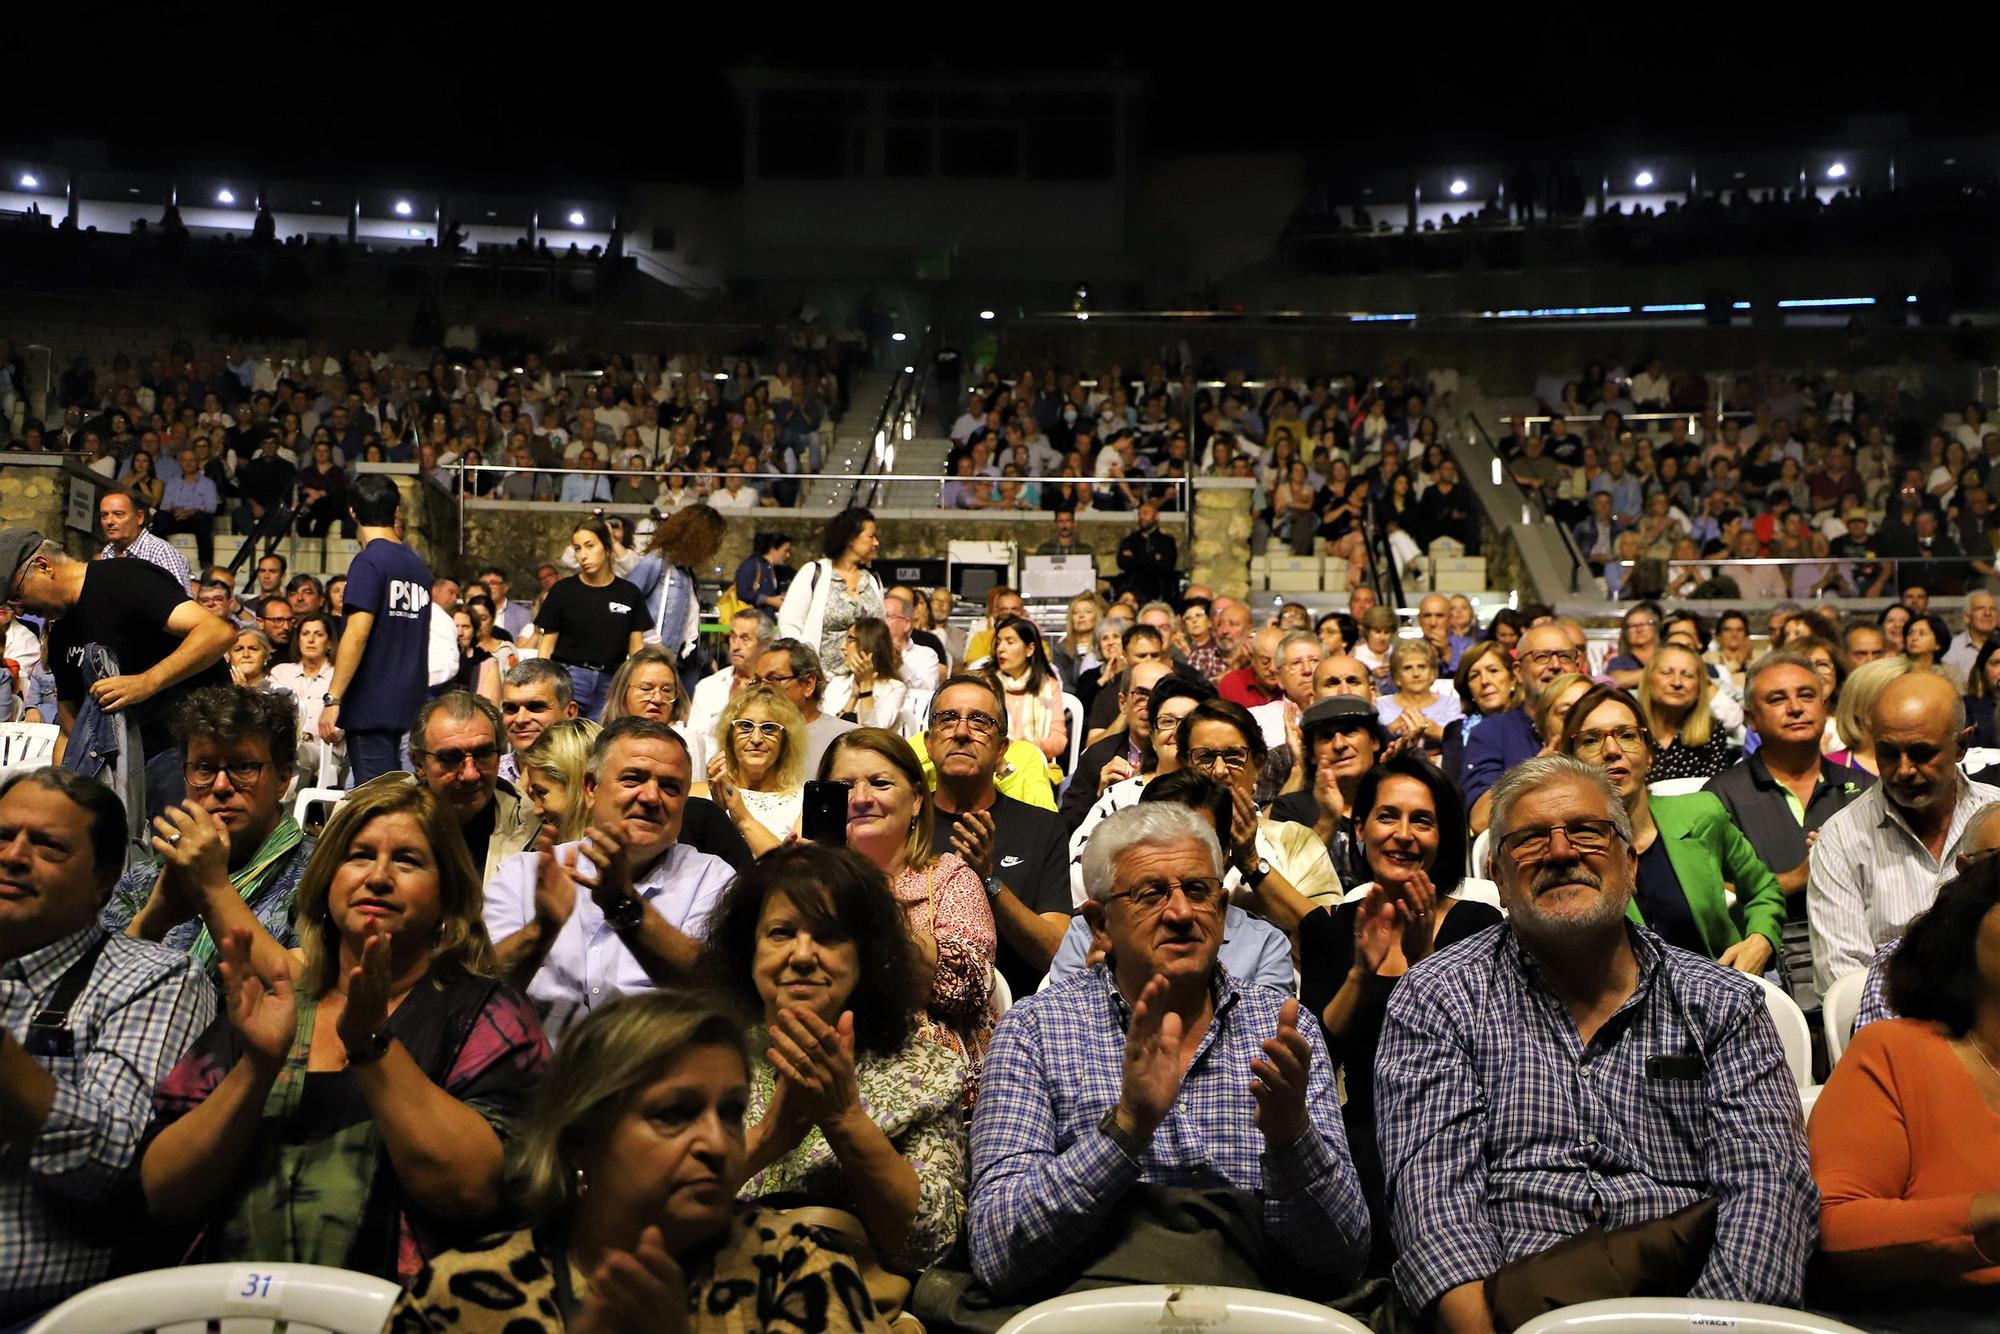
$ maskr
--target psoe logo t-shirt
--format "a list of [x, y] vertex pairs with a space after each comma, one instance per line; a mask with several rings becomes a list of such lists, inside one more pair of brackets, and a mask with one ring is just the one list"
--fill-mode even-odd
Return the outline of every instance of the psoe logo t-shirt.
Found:
[[387, 585], [387, 615], [394, 617], [413, 619], [423, 614], [430, 604], [431, 598], [429, 587], [413, 581], [401, 579], [390, 579]]
[[610, 611], [614, 614], [622, 616], [627, 615], [633, 610], [630, 605], [615, 601], [609, 601], [607, 605]]

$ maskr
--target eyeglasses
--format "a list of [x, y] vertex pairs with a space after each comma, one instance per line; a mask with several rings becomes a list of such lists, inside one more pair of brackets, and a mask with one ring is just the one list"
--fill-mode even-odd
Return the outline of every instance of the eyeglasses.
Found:
[[1108, 900], [1127, 899], [1139, 913], [1152, 914], [1164, 909], [1177, 888], [1190, 908], [1200, 911], [1213, 908], [1220, 904], [1225, 894], [1223, 882], [1215, 877], [1194, 877], [1182, 879], [1155, 878], [1140, 881], [1128, 890], [1117, 892], [1107, 896]]
[[798, 679], [798, 674], [769, 674], [755, 678], [755, 683], [762, 686], [776, 688]]
[[1570, 741], [1570, 753], [1577, 758], [1594, 761], [1603, 755], [1607, 739], [1616, 741], [1621, 753], [1644, 747], [1645, 732], [1637, 726], [1624, 726], [1610, 729], [1578, 731]]
[[1163, 737], [1175, 733], [1183, 720], [1183, 715], [1162, 715], [1155, 720], [1152, 726], [1152, 730], [1155, 737]]
[[241, 789], [254, 784], [265, 770], [271, 766], [268, 762], [240, 761], [219, 766], [209, 762], [189, 762], [184, 765], [184, 777], [189, 788], [203, 791], [212, 787], [220, 773], [227, 772], [232, 786]]
[[460, 770], [469, 758], [480, 769], [497, 764], [499, 753], [497, 746], [489, 744], [467, 749], [454, 749], [421, 752], [444, 771], [453, 772]]
[[1511, 831], [1498, 841], [1500, 849], [1519, 863], [1533, 863], [1546, 859], [1551, 852], [1553, 835], [1559, 830], [1563, 833], [1573, 851], [1582, 856], [1600, 856], [1608, 851], [1614, 839], [1620, 836], [1616, 824], [1608, 820], [1585, 819], [1549, 826], [1531, 827]]
[[783, 723], [768, 720], [762, 721], [738, 718], [731, 723], [733, 733], [738, 737], [747, 738], [753, 735], [760, 735], [766, 738], [773, 738], [782, 735], [785, 729]]
[[1539, 668], [1555, 663], [1575, 663], [1578, 657], [1577, 652], [1571, 648], [1561, 650], [1535, 650], [1522, 653], [1520, 658], [1532, 667]]
[[931, 720], [932, 731], [947, 735], [963, 724], [967, 725], [975, 737], [982, 738], [989, 737], [1000, 730], [1001, 724], [997, 719], [987, 713], [976, 711], [943, 710], [934, 714]]
[[674, 687], [670, 682], [651, 685], [636, 685], [629, 687], [630, 692], [642, 698], [672, 698], [674, 694]]
[[1197, 769], [1209, 769], [1220, 763], [1228, 772], [1235, 772], [1243, 768], [1251, 758], [1248, 748], [1237, 747], [1224, 749], [1206, 748], [1191, 750], [1187, 757], [1189, 764]]

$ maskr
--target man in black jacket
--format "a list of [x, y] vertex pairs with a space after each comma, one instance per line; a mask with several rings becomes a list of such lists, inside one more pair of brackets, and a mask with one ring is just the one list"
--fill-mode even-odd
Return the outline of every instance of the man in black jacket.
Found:
[[1160, 529], [1158, 523], [1159, 506], [1149, 500], [1141, 503], [1137, 511], [1138, 528], [1121, 542], [1116, 556], [1123, 579], [1123, 588], [1132, 592], [1142, 604], [1149, 601], [1174, 601], [1178, 595], [1177, 543]]
[[1059, 808], [1066, 836], [1079, 827], [1106, 785], [1142, 772], [1151, 745], [1147, 709], [1151, 688], [1174, 669], [1164, 658], [1135, 663], [1122, 677], [1120, 703], [1126, 725], [1083, 750]]

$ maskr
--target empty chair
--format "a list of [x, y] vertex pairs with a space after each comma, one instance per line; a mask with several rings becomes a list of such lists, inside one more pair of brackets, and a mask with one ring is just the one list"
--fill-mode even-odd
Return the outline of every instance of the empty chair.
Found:
[[1051, 1298], [1018, 1314], [1001, 1328], [1000, 1334], [1123, 1334], [1134, 1331], [1177, 1330], [1214, 1326], [1270, 1334], [1359, 1334], [1369, 1327], [1354, 1318], [1318, 1304], [1286, 1296], [1241, 1288], [1168, 1285], [1134, 1285], [1099, 1289]]
[[226, 1327], [241, 1334], [278, 1329], [297, 1334], [313, 1329], [331, 1334], [378, 1334], [401, 1290], [394, 1282], [336, 1268], [305, 1264], [271, 1263], [267, 1264], [204, 1264], [147, 1272], [109, 1280], [70, 1298], [31, 1327], [30, 1334], [146, 1334], [166, 1327], [227, 1321]]

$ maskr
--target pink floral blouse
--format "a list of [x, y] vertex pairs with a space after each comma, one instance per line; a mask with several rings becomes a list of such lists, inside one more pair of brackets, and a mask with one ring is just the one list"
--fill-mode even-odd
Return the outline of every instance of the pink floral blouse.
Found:
[[906, 868], [891, 888], [913, 931], [927, 933], [936, 941], [938, 962], [925, 1008], [925, 1031], [964, 1056], [975, 1074], [994, 1023], [990, 1001], [991, 979], [996, 947], [996, 931], [990, 905], [978, 875], [954, 853], [945, 853], [925, 868]]

